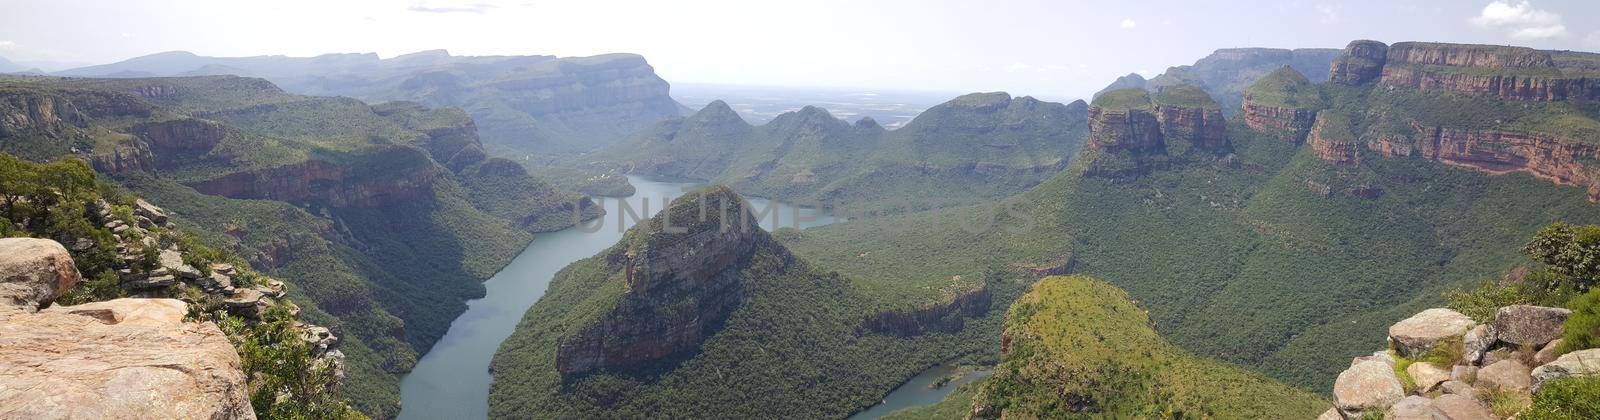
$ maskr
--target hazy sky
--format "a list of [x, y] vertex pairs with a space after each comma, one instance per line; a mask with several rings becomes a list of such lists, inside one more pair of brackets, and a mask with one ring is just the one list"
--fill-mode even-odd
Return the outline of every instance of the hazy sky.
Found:
[[385, 57], [418, 50], [443, 48], [459, 55], [518, 54], [590, 55], [611, 52], [642, 53], [669, 82], [892, 88], [952, 91], [1004, 91], [1055, 98], [1083, 97], [1129, 71], [1155, 75], [1171, 65], [1191, 63], [1214, 49], [1228, 47], [1341, 47], [1351, 39], [1368, 38], [1389, 42], [1417, 40], [1525, 45], [1542, 48], [1600, 51], [1600, 0], [1467, 0], [1249, 1], [823, 0], [635, 1], [595, 0], [333, 1], [0, 0], [0, 56], [19, 62], [99, 64], [162, 51], [185, 50], [204, 55], [229, 56], [277, 54], [302, 56], [333, 52], [376, 52]]

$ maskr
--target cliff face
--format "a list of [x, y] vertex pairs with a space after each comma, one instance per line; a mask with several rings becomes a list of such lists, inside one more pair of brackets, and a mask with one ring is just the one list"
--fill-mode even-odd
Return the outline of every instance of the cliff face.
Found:
[[1355, 135], [1351, 132], [1350, 121], [1348, 117], [1341, 113], [1329, 110], [1317, 114], [1316, 121], [1311, 129], [1307, 138], [1307, 144], [1311, 147], [1318, 158], [1332, 163], [1344, 165], [1352, 165], [1359, 162], [1358, 150], [1360, 145]]
[[[788, 260], [793, 260], [756, 225], [737, 193], [725, 187], [718, 187], [678, 198], [660, 215], [631, 229], [619, 244], [604, 254], [608, 266], [620, 271], [624, 288], [621, 297], [591, 324], [560, 338], [556, 356], [557, 370], [565, 376], [605, 369], [621, 369], [682, 354], [699, 346], [743, 299], [744, 263], [760, 249], [775, 250]], [[710, 212], [703, 220], [700, 216], [701, 208]]]
[[1348, 85], [1361, 85], [1375, 81], [1384, 86], [1490, 95], [1505, 100], [1528, 101], [1559, 101], [1571, 99], [1600, 99], [1600, 82], [1593, 64], [1600, 58], [1589, 54], [1545, 51], [1519, 47], [1461, 44], [1403, 42], [1388, 46], [1378, 42], [1362, 40], [1351, 43], [1330, 69], [1330, 77], [1335, 82]]
[[1258, 81], [1246, 91], [1242, 106], [1245, 122], [1250, 127], [1273, 135], [1283, 140], [1298, 144], [1303, 140], [1315, 121], [1317, 110], [1324, 106], [1318, 90], [1305, 76], [1288, 67], [1282, 67]]
[[1368, 148], [1389, 156], [1415, 156], [1447, 164], [1470, 168], [1493, 174], [1524, 172], [1558, 184], [1587, 188], [1590, 201], [1600, 201], [1600, 170], [1582, 162], [1600, 159], [1600, 146], [1563, 140], [1550, 135], [1492, 130], [1471, 130], [1415, 125], [1416, 142], [1396, 136], [1376, 138], [1368, 142]]
[[1090, 165], [1089, 174], [1113, 178], [1138, 175], [1148, 172], [1155, 163], [1152, 158], [1166, 154], [1160, 123], [1150, 109], [1110, 108], [1093, 105], [1088, 111], [1090, 131], [1087, 147], [1100, 153]]
[[1186, 85], [1180, 85], [1164, 89], [1155, 96], [1155, 113], [1165, 140], [1170, 146], [1185, 144], [1194, 149], [1211, 152], [1225, 151], [1229, 146], [1226, 123], [1220, 107], [1208, 94], [1197, 88]]
[[945, 299], [910, 309], [883, 311], [870, 316], [862, 323], [866, 329], [874, 332], [905, 337], [919, 335], [931, 332], [945, 332], [958, 331], [963, 328], [967, 319], [982, 316], [990, 310], [993, 298], [986, 283], [964, 290], [948, 294]]
[[1329, 73], [1331, 82], [1352, 86], [1365, 84], [1380, 78], [1388, 55], [1388, 46], [1382, 42], [1367, 40], [1357, 40], [1350, 43], [1332, 64]]
[[1087, 175], [1116, 178], [1139, 175], [1195, 152], [1206, 154], [1217, 154], [1227, 151], [1230, 146], [1226, 130], [1226, 121], [1217, 103], [1204, 91], [1186, 84], [1165, 88], [1152, 100], [1143, 89], [1126, 89], [1105, 93], [1088, 110], [1090, 134], [1087, 142], [1092, 160], [1087, 169]]
[[404, 165], [400, 168], [388, 168], [384, 171], [395, 176], [380, 176], [357, 173], [356, 169], [314, 159], [299, 163], [281, 166], [259, 171], [239, 172], [203, 181], [193, 182], [186, 184], [204, 194], [244, 199], [265, 199], [293, 202], [316, 202], [335, 207], [371, 208], [388, 206], [431, 197], [433, 183], [444, 176], [444, 171], [434, 165]]

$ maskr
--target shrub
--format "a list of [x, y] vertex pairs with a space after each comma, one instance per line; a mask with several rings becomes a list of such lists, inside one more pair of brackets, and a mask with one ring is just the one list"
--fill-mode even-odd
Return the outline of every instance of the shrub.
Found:
[[1564, 353], [1576, 350], [1600, 347], [1600, 290], [1592, 290], [1568, 303], [1567, 307], [1573, 311], [1564, 325], [1564, 335], [1562, 345], [1559, 351]]
[[1600, 418], [1600, 376], [1583, 376], [1557, 379], [1545, 384], [1533, 397], [1531, 405], [1518, 416], [1522, 419], [1533, 420], [1556, 419], [1591, 419]]

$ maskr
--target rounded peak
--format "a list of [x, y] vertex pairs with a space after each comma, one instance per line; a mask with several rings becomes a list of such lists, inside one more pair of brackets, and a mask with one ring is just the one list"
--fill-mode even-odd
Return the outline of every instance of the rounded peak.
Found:
[[1066, 105], [1068, 109], [1075, 112], [1079, 112], [1087, 110], [1088, 104], [1084, 99], [1078, 99], [1071, 102]]
[[775, 117], [772, 121], [773, 124], [782, 124], [797, 121], [805, 123], [825, 123], [839, 121], [828, 110], [812, 105], [807, 105], [798, 110], [785, 112]]
[[855, 122], [854, 127], [858, 129], [873, 130], [882, 130], [883, 128], [875, 119], [869, 116], [865, 116]]
[[1125, 88], [1107, 92], [1095, 98], [1091, 106], [1103, 109], [1148, 109], [1151, 105], [1151, 100], [1147, 90], [1140, 88]]
[[732, 121], [736, 120], [743, 123], [743, 120], [736, 111], [723, 100], [714, 100], [698, 111], [690, 117], [691, 120], [702, 121]]
[[1161, 88], [1153, 100], [1158, 104], [1168, 106], [1209, 109], [1220, 109], [1220, 107], [1208, 93], [1201, 89], [1187, 84], [1180, 84]]
[[1353, 40], [1344, 49], [1342, 53], [1344, 56], [1361, 57], [1375, 59], [1381, 59], [1386, 57], [1389, 46], [1385, 43], [1373, 40]]
[[197, 57], [199, 56], [189, 51], [177, 50], [169, 51], [151, 54], [142, 57], [154, 58], [155, 57], [169, 58], [182, 57], [186, 58], [191, 57]]
[[976, 108], [1001, 107], [1008, 105], [1012, 98], [1008, 93], [1003, 92], [985, 92], [971, 93], [954, 98], [945, 104], [953, 106]]
[[1286, 64], [1280, 67], [1261, 79], [1258, 83], [1270, 81], [1277, 81], [1288, 82], [1296, 84], [1311, 84], [1310, 80], [1303, 74]]
[[1147, 79], [1141, 75], [1137, 73], [1130, 73], [1120, 77], [1119, 76], [1118, 81], [1128, 80], [1126, 81], [1147, 81]]

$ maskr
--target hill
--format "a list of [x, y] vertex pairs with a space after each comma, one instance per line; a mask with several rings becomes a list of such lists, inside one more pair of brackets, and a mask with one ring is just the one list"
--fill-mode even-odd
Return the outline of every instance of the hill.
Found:
[[1134, 87], [1159, 92], [1171, 86], [1186, 85], [1203, 89], [1220, 104], [1224, 114], [1231, 117], [1238, 111], [1246, 89], [1258, 80], [1278, 68], [1287, 66], [1302, 74], [1315, 76], [1317, 82], [1326, 81], [1329, 65], [1340, 53], [1339, 49], [1317, 48], [1287, 49], [1259, 48], [1230, 48], [1217, 50], [1192, 64], [1170, 67], [1163, 73], [1147, 81], [1140, 77], [1135, 80], [1130, 75], [1121, 77], [1095, 96], [1117, 89]]
[[304, 305], [307, 319], [330, 327], [343, 338], [343, 350], [349, 357], [350, 377], [345, 389], [358, 409], [379, 418], [398, 410], [398, 378], [440, 337], [467, 300], [483, 294], [482, 282], [518, 253], [536, 231], [571, 223], [575, 210], [590, 218], [598, 214], [581, 196], [556, 189], [528, 176], [518, 164], [485, 156], [472, 119], [457, 109], [431, 109], [405, 102], [371, 106], [352, 99], [290, 95], [261, 79], [210, 76], [149, 79], [77, 79], [30, 77], [0, 79], [0, 111], [10, 123], [0, 130], [0, 151], [40, 162], [73, 155], [87, 160], [104, 178], [184, 217], [179, 222], [208, 242], [229, 250], [269, 274], [290, 279], [289, 294]]
[[81, 77], [134, 77], [232, 75], [264, 78], [290, 92], [306, 95], [347, 96], [370, 102], [413, 101], [432, 107], [455, 107], [465, 110], [481, 127], [484, 141], [489, 151], [500, 156], [561, 155], [584, 152], [619, 141], [632, 132], [664, 118], [679, 116], [680, 106], [667, 95], [669, 87], [639, 55], [612, 54], [589, 57], [517, 56], [454, 56], [440, 49], [383, 59], [374, 54], [328, 54], [311, 57], [262, 56], [250, 57], [208, 57], [182, 51], [159, 53], [108, 64], [60, 71], [54, 75]]
[[1159, 336], [1151, 327], [1147, 315], [1118, 288], [1085, 276], [1047, 277], [1034, 284], [1009, 310], [1001, 345], [1003, 354], [993, 376], [983, 380], [970, 402], [974, 418], [1024, 417], [1055, 418], [1078, 416], [1139, 417], [1312, 418], [1328, 404], [1314, 394], [1290, 387], [1245, 369], [1188, 354]]
[[1081, 102], [1065, 105], [999, 93], [969, 94], [928, 109], [902, 128], [889, 132], [868, 118], [852, 124], [831, 116], [827, 111], [813, 106], [780, 115], [765, 125], [751, 126], [720, 100], [689, 117], [665, 121], [621, 144], [594, 154], [592, 159], [608, 167], [655, 175], [709, 180], [727, 184], [746, 194], [833, 206], [838, 212], [889, 213], [965, 204], [1003, 197], [1023, 190], [1065, 167], [1082, 143], [1085, 127]]

